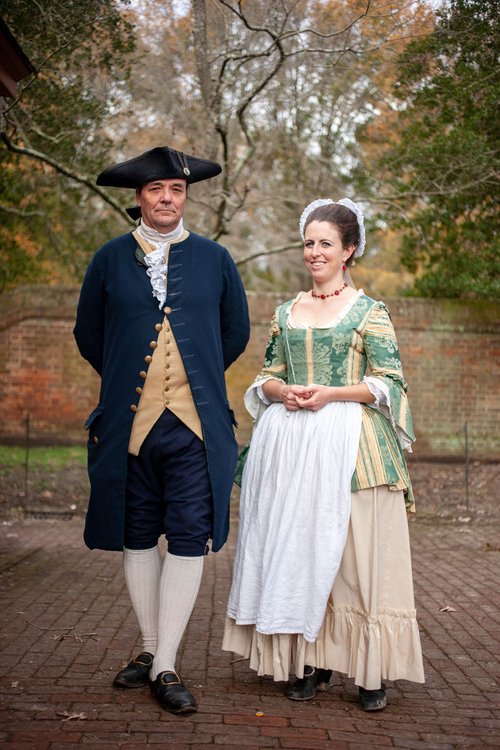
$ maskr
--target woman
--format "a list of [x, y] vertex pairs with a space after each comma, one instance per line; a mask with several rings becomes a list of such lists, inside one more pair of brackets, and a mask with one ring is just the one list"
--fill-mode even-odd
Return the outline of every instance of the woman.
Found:
[[363, 710], [381, 710], [388, 704], [383, 679], [424, 682], [421, 648], [415, 613], [406, 509], [413, 510], [413, 495], [402, 448], [410, 449], [414, 435], [395, 335], [386, 306], [349, 286], [348, 266], [364, 252], [365, 236], [362, 211], [351, 200], [318, 200], [306, 206], [299, 227], [304, 241], [304, 261], [312, 279], [312, 289], [279, 306], [272, 321], [263, 369], [245, 395], [245, 403], [256, 422], [243, 471], [238, 542], [222, 648], [250, 658], [250, 667], [277, 680], [287, 680], [293, 663], [297, 680], [286, 689], [287, 698], [306, 701], [328, 685], [333, 669], [354, 678]]

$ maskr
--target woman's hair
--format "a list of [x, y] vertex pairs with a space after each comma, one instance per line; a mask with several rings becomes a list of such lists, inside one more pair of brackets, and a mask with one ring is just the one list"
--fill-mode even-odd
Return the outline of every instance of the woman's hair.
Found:
[[[309, 224], [313, 221], [328, 222], [336, 227], [340, 236], [342, 247], [346, 249], [353, 245], [356, 250], [360, 240], [360, 234], [358, 221], [356, 215], [348, 208], [340, 204], [332, 203], [331, 204], [320, 206], [311, 212], [307, 217], [304, 227], [304, 232]], [[347, 265], [351, 264], [353, 260], [353, 253], [347, 261]]]

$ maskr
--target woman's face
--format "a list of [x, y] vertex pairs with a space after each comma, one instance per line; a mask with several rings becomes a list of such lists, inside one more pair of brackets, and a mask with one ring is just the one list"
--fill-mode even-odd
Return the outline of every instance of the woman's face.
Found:
[[304, 262], [313, 279], [319, 283], [327, 282], [340, 274], [343, 264], [350, 256], [354, 248], [343, 249], [339, 232], [336, 226], [326, 221], [313, 221], [306, 227], [304, 245]]

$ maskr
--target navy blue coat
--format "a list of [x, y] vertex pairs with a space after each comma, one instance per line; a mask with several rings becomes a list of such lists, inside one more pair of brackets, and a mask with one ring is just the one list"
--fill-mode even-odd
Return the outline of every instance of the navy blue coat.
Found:
[[[130, 407], [139, 401], [135, 388], [143, 384], [138, 372], [148, 369], [144, 357], [151, 353], [150, 342], [159, 336], [154, 326], [163, 321], [164, 314], [152, 292], [151, 284], [144, 265], [136, 258], [137, 243], [131, 233], [109, 241], [96, 253], [89, 266], [82, 285], [74, 334], [81, 354], [101, 376], [100, 401], [85, 423], [89, 430], [88, 463], [91, 491], [83, 538], [89, 547], [111, 550], [123, 550], [128, 445], [134, 413]], [[187, 239], [171, 247], [169, 259], [168, 294], [165, 305], [171, 308], [169, 319], [183, 361], [203, 430], [214, 506], [214, 527], [212, 548], [215, 552], [226, 542], [229, 526], [229, 502], [238, 447], [234, 435], [235, 419], [227, 399], [224, 372], [245, 349], [249, 336], [249, 320], [246, 296], [236, 267], [227, 250], [219, 244], [191, 232]]]

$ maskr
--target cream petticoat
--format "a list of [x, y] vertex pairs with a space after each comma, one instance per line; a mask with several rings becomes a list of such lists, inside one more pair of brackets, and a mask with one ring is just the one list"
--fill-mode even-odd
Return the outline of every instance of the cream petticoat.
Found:
[[307, 642], [301, 634], [280, 634], [266, 635], [256, 632], [254, 625], [237, 625], [234, 619], [227, 617], [222, 648], [250, 659], [250, 667], [260, 675], [270, 675], [277, 681], [287, 681], [293, 664], [296, 676], [302, 677], [305, 664], [343, 673], [354, 679], [356, 685], [369, 689], [379, 689], [381, 679], [403, 679], [420, 683], [424, 682], [422, 655], [414, 601], [408, 525], [402, 491], [389, 491], [387, 485], [352, 493], [351, 515], [346, 546], [320, 631], [315, 642]]

